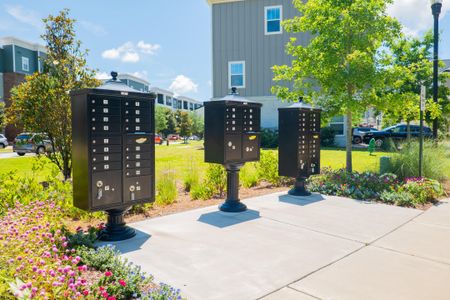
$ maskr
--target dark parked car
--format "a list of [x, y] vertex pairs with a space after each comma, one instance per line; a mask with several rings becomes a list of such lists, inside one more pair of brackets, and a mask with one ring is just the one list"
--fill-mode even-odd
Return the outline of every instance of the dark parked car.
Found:
[[369, 127], [355, 127], [357, 128], [353, 128], [353, 143], [355, 144], [359, 144], [363, 142], [364, 138], [364, 136], [368, 133], [378, 131], [377, 129]]
[[20, 133], [15, 139], [13, 147], [13, 151], [17, 153], [20, 157], [28, 153], [44, 154], [46, 152], [51, 152], [52, 150], [51, 142], [45, 134], [33, 133]]
[[[391, 138], [395, 141], [401, 141], [407, 139], [407, 125], [403, 124], [399, 124], [386, 128], [382, 130], [368, 133], [364, 136], [364, 142], [369, 143], [372, 138], [374, 138], [378, 147], [382, 145], [386, 138]], [[420, 126], [416, 125], [410, 125], [411, 137], [415, 137], [415, 138], [419, 137], [420, 131]], [[428, 138], [432, 136], [432, 132], [430, 128], [424, 126], [423, 131], [423, 135]]]

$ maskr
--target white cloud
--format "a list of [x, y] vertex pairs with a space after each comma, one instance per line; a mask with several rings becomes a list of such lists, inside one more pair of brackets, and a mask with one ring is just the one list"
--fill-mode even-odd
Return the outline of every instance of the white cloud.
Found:
[[143, 53], [152, 55], [155, 54], [156, 51], [160, 49], [160, 45], [156, 44], [150, 44], [146, 43], [142, 40], [138, 42], [137, 46], [141, 51]]
[[110, 79], [111, 77], [111, 75], [106, 72], [97, 72], [95, 76], [95, 78], [101, 80]]
[[148, 81], [148, 72], [144, 70], [142, 71], [137, 71], [130, 74], [134, 76], [136, 76], [137, 77]]
[[169, 89], [170, 90], [176, 94], [183, 94], [191, 92], [198, 92], [198, 84], [195, 84], [189, 77], [182, 75], [178, 75], [173, 81], [170, 86]]
[[20, 22], [23, 23], [30, 25], [35, 28], [39, 30], [42, 30], [44, 26], [41, 18], [35, 11], [26, 9], [23, 6], [19, 5], [5, 5], [6, 12], [11, 16]]
[[156, 44], [148, 44], [143, 41], [139, 41], [136, 46], [133, 42], [129, 41], [118, 47], [106, 50], [102, 53], [102, 57], [106, 59], [119, 59], [123, 62], [128, 62], [135, 63], [139, 61], [141, 57], [140, 54], [151, 55], [155, 55], [157, 50], [160, 49], [160, 45]]
[[[392, 16], [397, 18], [404, 26], [404, 30], [405, 34], [417, 36], [423, 31], [428, 30], [432, 28], [433, 21], [433, 17], [431, 11], [431, 6], [429, 0], [395, 0], [393, 4], [388, 8], [388, 13]], [[441, 17], [442, 19], [449, 10], [450, 12], [450, 1], [443, 1], [443, 5], [442, 10]]]
[[89, 21], [83, 20], [82, 20], [78, 22], [80, 24], [82, 28], [91, 33], [98, 36], [103, 36], [107, 34], [107, 32], [105, 28], [100, 25], [97, 24]]

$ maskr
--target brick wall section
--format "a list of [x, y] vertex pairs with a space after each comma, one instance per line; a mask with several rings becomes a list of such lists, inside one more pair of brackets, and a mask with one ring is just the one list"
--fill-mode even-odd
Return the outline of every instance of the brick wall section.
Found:
[[[25, 76], [24, 74], [16, 73], [4, 73], [3, 76], [4, 94], [5, 106], [8, 107], [12, 104], [10, 100], [11, 96], [11, 89], [25, 80]], [[21, 132], [21, 129], [16, 127], [12, 125], [7, 124], [5, 128], [5, 135], [9, 141], [13, 141], [16, 136]]]

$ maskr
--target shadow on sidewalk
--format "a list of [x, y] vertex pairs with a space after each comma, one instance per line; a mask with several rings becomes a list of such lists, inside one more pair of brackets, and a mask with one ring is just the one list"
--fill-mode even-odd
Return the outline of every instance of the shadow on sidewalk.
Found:
[[253, 210], [249, 210], [241, 213], [226, 213], [219, 211], [212, 212], [201, 215], [197, 221], [210, 225], [220, 228], [224, 228], [246, 222], [254, 220], [260, 218], [260, 212]]
[[325, 200], [325, 198], [320, 194], [312, 194], [311, 196], [303, 197], [294, 196], [288, 195], [283, 195], [279, 196], [279, 201], [282, 202], [296, 205], [303, 206], [311, 204], [317, 202]]
[[116, 242], [97, 242], [95, 246], [99, 246], [112, 245], [123, 254], [126, 253], [137, 251], [142, 249], [142, 245], [146, 243], [151, 237], [151, 235], [142, 231], [135, 229], [136, 233], [136, 236], [130, 239], [122, 241]]

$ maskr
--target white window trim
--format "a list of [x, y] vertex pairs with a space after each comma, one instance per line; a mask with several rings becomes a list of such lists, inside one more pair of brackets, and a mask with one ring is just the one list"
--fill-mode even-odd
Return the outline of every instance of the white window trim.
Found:
[[[29, 72], [30, 68], [29, 62], [29, 58], [27, 57], [22, 56], [21, 58], [22, 62], [21, 60], [22, 64], [22, 71], [26, 71]], [[26, 64], [27, 68], [24, 67], [24, 62], [26, 62]]]
[[[264, 7], [264, 29], [265, 35], [269, 35], [282, 34], [283, 32], [283, 28], [281, 24], [283, 20], [283, 7], [282, 5], [278, 5], [276, 6], [268, 6]], [[268, 22], [267, 17], [267, 12], [269, 9], [273, 9], [274, 8], [279, 8], [280, 10], [280, 31], [274, 32], [268, 32], [267, 29]]]
[[[241, 88], [246, 88], [246, 66], [245, 61], [229, 61], [228, 64], [228, 88], [231, 89], [232, 87]], [[243, 66], [243, 85], [241, 86], [232, 86], [231, 83], [231, 65], [233, 64], [242, 64]]]

